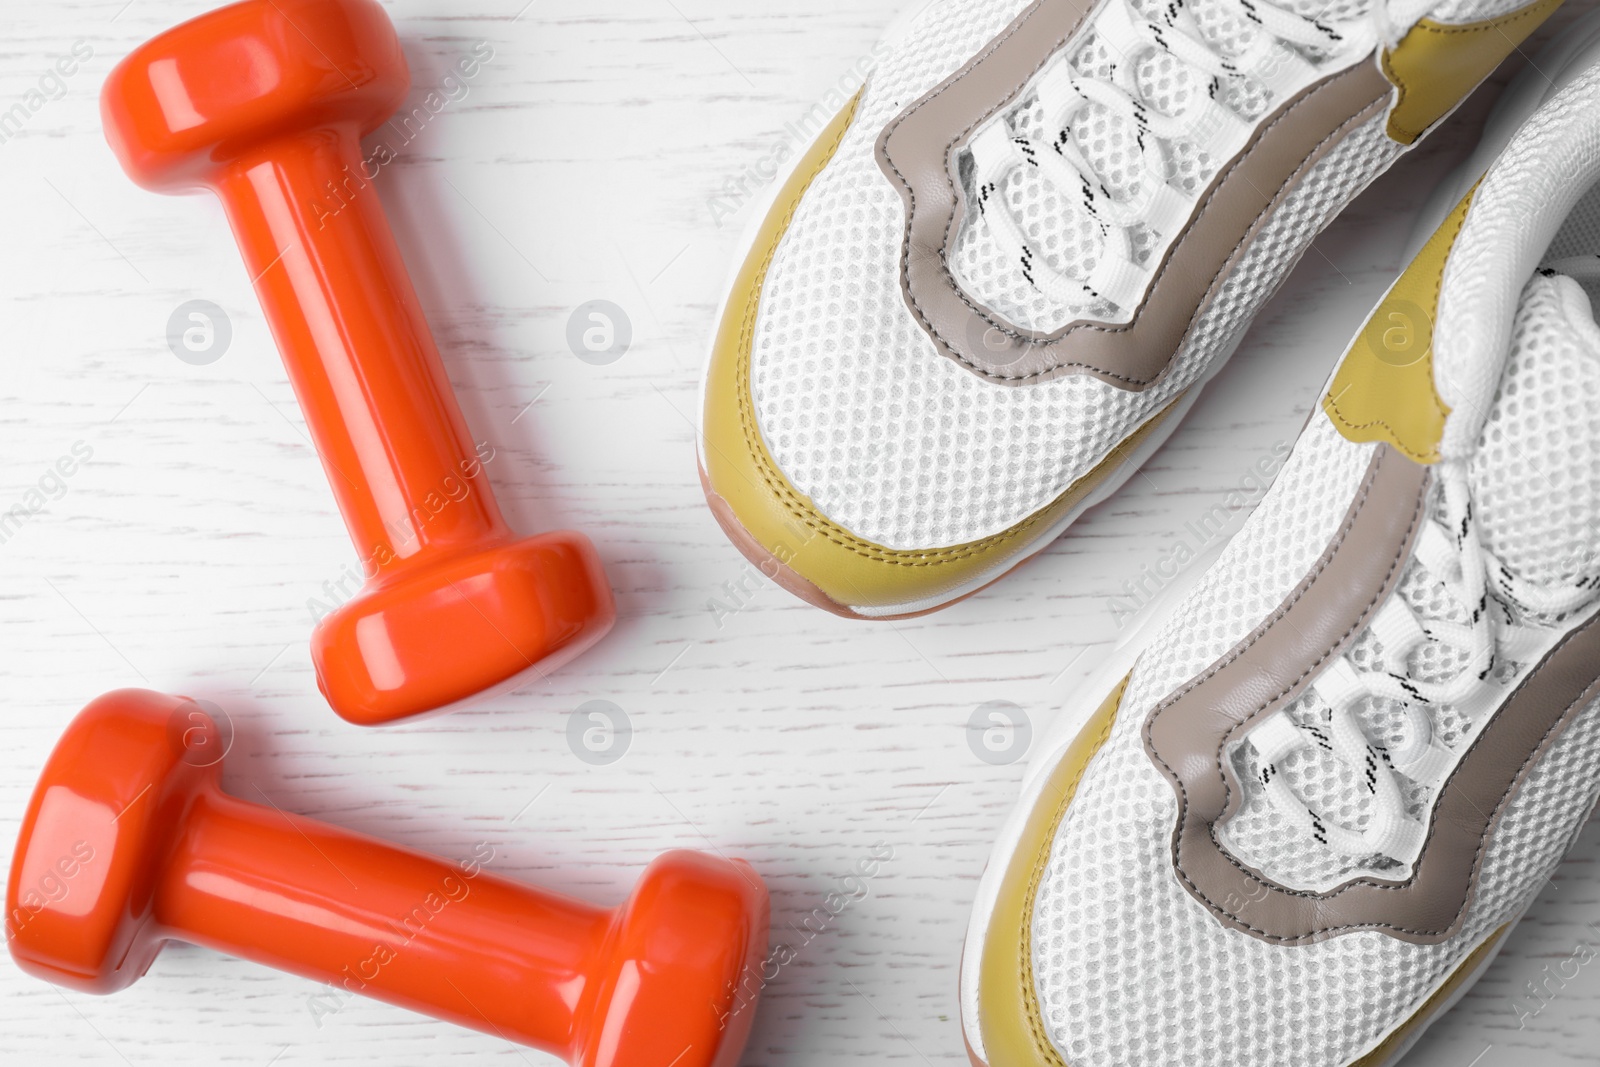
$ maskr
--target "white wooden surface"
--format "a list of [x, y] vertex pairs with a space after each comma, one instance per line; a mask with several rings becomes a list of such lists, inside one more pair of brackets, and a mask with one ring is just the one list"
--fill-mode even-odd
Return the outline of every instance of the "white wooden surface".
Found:
[[[713, 0], [392, 0], [420, 99], [456, 60], [486, 41], [494, 56], [378, 181], [471, 424], [498, 452], [489, 469], [504, 508], [522, 530], [574, 525], [595, 537], [618, 593], [622, 621], [601, 648], [542, 683], [478, 709], [411, 727], [370, 733], [341, 724], [318, 698], [307, 656], [308, 603], [354, 559], [240, 261], [214, 201], [144, 194], [123, 176], [100, 138], [96, 98], [105, 71], [139, 41], [210, 6], [202, 0], [69, 0], [7, 6], [0, 22], [0, 112], [25, 96], [78, 40], [94, 54], [0, 149], [0, 331], [8, 358], [0, 378], [0, 512], [14, 505], [76, 441], [94, 450], [60, 495], [0, 547], [0, 835], [10, 845], [43, 757], [75, 709], [104, 690], [135, 684], [216, 701], [238, 726], [226, 780], [284, 807], [452, 857], [489, 842], [495, 870], [608, 904], [620, 900], [645, 861], [665, 847], [707, 848], [750, 859], [772, 887], [775, 934], [799, 952], [766, 991], [746, 1064], [965, 1063], [953, 993], [969, 897], [1022, 770], [977, 760], [965, 725], [974, 708], [997, 699], [1020, 705], [1038, 730], [1118, 634], [1116, 596], [1147, 567], [1173, 555], [1181, 528], [1242, 482], [1253, 462], [1296, 434], [1334, 357], [1401, 263], [1412, 210], [1470, 139], [1485, 106], [1481, 97], [1325, 234], [1183, 429], [1130, 486], [1022, 572], [973, 600], [920, 622], [863, 626], [825, 616], [750, 575], [701, 502], [692, 429], [697, 369], [745, 208], [718, 196], [770, 159], [795, 122], [870, 48], [900, 0], [811, 0], [793, 6]], [[164, 1064], [550, 1062], [542, 1055], [366, 1000], [318, 1015], [313, 984], [202, 950], [173, 945], [138, 986], [107, 1000], [65, 993], [0, 962], [0, 1063]], [[1600, 946], [1600, 842], [1589, 832], [1482, 984], [1421, 1045], [1407, 1063], [1440, 1067], [1592, 1063], [1600, 1033], [1600, 967], [1565, 963]], [[577, 360], [564, 340], [569, 312], [593, 298], [619, 304], [633, 322], [633, 348], [607, 367]], [[197, 297], [225, 308], [235, 333], [229, 351], [208, 367], [180, 362], [165, 343], [168, 314]], [[594, 698], [623, 707], [634, 726], [627, 754], [604, 767], [582, 761], [567, 745], [568, 715]], [[795, 927], [878, 844], [894, 849], [865, 896], [808, 942]]]

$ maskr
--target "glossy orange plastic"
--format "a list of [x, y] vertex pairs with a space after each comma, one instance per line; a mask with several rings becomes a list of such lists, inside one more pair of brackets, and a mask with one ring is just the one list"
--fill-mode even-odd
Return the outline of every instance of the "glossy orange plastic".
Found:
[[547, 1051], [587, 1067], [733, 1067], [746, 1039], [760, 989], [759, 967], [767, 944], [768, 895], [749, 865], [687, 851], [666, 852], [647, 868], [628, 902], [611, 912], [490, 874], [484, 847], [455, 863], [222, 793], [217, 726], [194, 703], [148, 691], [124, 690], [105, 695], [79, 713], [51, 754], [23, 821], [7, 892], [7, 934], [15, 961], [30, 974], [82, 991], [102, 994], [125, 988], [144, 974], [169, 938], [203, 945]]
[[336, 712], [351, 721], [371, 726], [446, 707], [476, 694], [513, 688], [538, 666], [548, 670], [598, 641], [616, 620], [613, 597], [592, 544], [578, 532], [557, 532], [519, 541], [501, 515], [374, 187], [379, 160], [363, 159], [360, 139], [386, 121], [406, 96], [410, 75], [393, 25], [375, 0], [248, 0], [186, 22], [141, 46], [113, 69], [101, 93], [102, 116], [108, 141], [131, 178], [146, 188], [169, 193], [208, 188], [220, 196], [368, 580], [358, 596], [322, 619], [311, 646], [320, 686]]

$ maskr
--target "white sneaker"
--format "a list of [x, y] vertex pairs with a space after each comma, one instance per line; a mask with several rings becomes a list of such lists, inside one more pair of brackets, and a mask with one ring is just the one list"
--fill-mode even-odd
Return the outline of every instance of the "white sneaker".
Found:
[[1553, 0], [940, 0], [905, 20], [861, 94], [819, 135], [752, 234], [727, 303], [704, 383], [701, 465], [708, 498], [724, 529], [745, 554], [795, 594], [838, 614], [889, 619], [933, 610], [972, 593], [1038, 551], [1130, 475], [1166, 438], [1322, 226], [1452, 108], [1560, 3]]
[[1389, 1067], [1483, 972], [1574, 841], [1600, 795], [1600, 333], [1600, 65], [1600, 19], [1570, 32], [1563, 52], [1509, 96], [1486, 140], [1498, 157], [1444, 221], [1356, 337], [1272, 490], [1217, 563], [1133, 662], [1112, 663], [1043, 739], [1016, 811], [981, 882], [961, 974], [964, 1031], [976, 1063], [999, 1067]]

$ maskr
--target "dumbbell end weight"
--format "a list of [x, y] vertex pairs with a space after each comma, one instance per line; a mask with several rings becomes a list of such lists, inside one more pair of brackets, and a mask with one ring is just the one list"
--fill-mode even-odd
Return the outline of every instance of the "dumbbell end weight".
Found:
[[[106, 137], [124, 168], [141, 186], [166, 193], [209, 187], [222, 199], [365, 572], [367, 584], [354, 599], [323, 616], [312, 642], [320, 688], [338, 714], [357, 724], [376, 725], [455, 707], [467, 699], [507, 691], [577, 655], [598, 640], [616, 620], [611, 589], [587, 538], [565, 531], [517, 541], [502, 519], [382, 209], [366, 187], [358, 137], [377, 129], [404, 99], [410, 79], [395, 30], [377, 0], [245, 0], [174, 27], [133, 51], [108, 76], [101, 98]], [[466, 491], [436, 515], [429, 501], [451, 485]]]
[[768, 894], [758, 875], [742, 860], [727, 861], [690, 850], [663, 853], [645, 870], [627, 903], [616, 913], [606, 972], [597, 983], [598, 1004], [571, 1060], [580, 1067], [631, 1067], [649, 1063], [675, 1064], [679, 1067], [735, 1067], [755, 1016], [768, 940]]
[[353, 124], [361, 137], [379, 128], [406, 98], [411, 78], [401, 45], [383, 8], [374, 0], [246, 0], [201, 15], [159, 35], [122, 60], [108, 76], [101, 94], [102, 124], [110, 144], [127, 173], [142, 187], [161, 193], [206, 189], [236, 158], [279, 136], [308, 127]]
[[130, 689], [111, 692], [92, 702], [74, 719], [53, 750], [23, 820], [7, 887], [6, 929], [12, 955], [23, 971], [86, 993], [107, 994], [130, 986], [144, 974], [159, 951], [161, 936], [152, 929], [152, 900], [172, 827], [181, 825], [191, 798], [220, 781], [220, 761], [198, 754], [204, 741], [190, 732], [198, 727], [216, 740], [215, 724], [192, 703], [148, 691]]
[[372, 726], [448, 710], [464, 702], [510, 691], [560, 666], [595, 644], [615, 623], [615, 602], [597, 553], [588, 538], [576, 532], [557, 531], [429, 563], [368, 584], [358, 595], [323, 618], [312, 636], [312, 651], [319, 687], [336, 713], [354, 724]]
[[[733, 1067], [745, 1042], [762, 986], [769, 899], [760, 879], [746, 864], [690, 851], [666, 852], [647, 867], [626, 903], [612, 911], [561, 898], [483, 870], [467, 876], [458, 865], [221, 792], [222, 734], [196, 703], [150, 691], [122, 689], [93, 701], [73, 719], [48, 760], [22, 822], [7, 889], [7, 937], [14, 960], [30, 974], [83, 992], [105, 994], [130, 986], [146, 972], [167, 940], [186, 940], [336, 985], [371, 951], [373, 936], [395, 944], [395, 955], [374, 971], [361, 970], [358, 992], [561, 1055], [576, 1067]], [[460, 894], [403, 937], [424, 889], [453, 885]]]

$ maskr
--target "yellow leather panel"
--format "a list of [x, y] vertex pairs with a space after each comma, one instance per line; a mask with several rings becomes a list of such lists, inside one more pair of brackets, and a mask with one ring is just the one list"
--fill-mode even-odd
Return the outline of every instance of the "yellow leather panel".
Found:
[[1417, 463], [1435, 464], [1449, 410], [1437, 394], [1433, 372], [1433, 330], [1445, 264], [1476, 192], [1475, 187], [1450, 214], [1384, 297], [1341, 362], [1324, 401], [1324, 410], [1346, 439], [1357, 442], [1386, 441]]
[[1382, 70], [1397, 91], [1388, 126], [1389, 136], [1398, 143], [1412, 144], [1430, 127], [1445, 116], [1560, 6], [1561, 0], [1539, 0], [1531, 5], [1495, 18], [1463, 24], [1443, 24], [1424, 18], [1382, 56]]
[[1090, 762], [1108, 740], [1128, 682], [1125, 678], [1089, 720], [1055, 768], [1031, 812], [1019, 843], [1006, 870], [983, 947], [979, 992], [979, 1024], [987, 1062], [995, 1067], [1067, 1067], [1046, 1032], [1037, 1000], [1032, 961], [1032, 917], [1039, 884], [1050, 858], [1050, 846]]
[[749, 390], [750, 360], [761, 294], [770, 265], [810, 183], [832, 159], [849, 128], [859, 104], [859, 96], [825, 129], [780, 193], [738, 275], [715, 341], [706, 381], [702, 457], [709, 492], [722, 500], [734, 521], [774, 559], [837, 605], [891, 607], [934, 597], [966, 585], [1011, 558], [1022, 559], [1054, 525], [1126, 461], [1179, 404], [1179, 397], [1160, 410], [1097, 466], [1047, 506], [1003, 532], [965, 544], [925, 550], [894, 550], [860, 538], [827, 518], [782, 475], [762, 439]]
[[[985, 1056], [973, 1062], [996, 1067], [1069, 1067], [1049, 1037], [1038, 1003], [1032, 959], [1032, 920], [1040, 882], [1049, 863], [1051, 845], [1091, 762], [1109, 738], [1129, 680], [1125, 678], [1090, 718], [1051, 773], [1045, 788], [1033, 805], [998, 892], [980, 960], [978, 1020]], [[1498, 929], [1454, 970], [1446, 982], [1377, 1046], [1348, 1067], [1392, 1067], [1418, 1031], [1436, 1019], [1495, 952], [1512, 928], [1509, 924]]]

